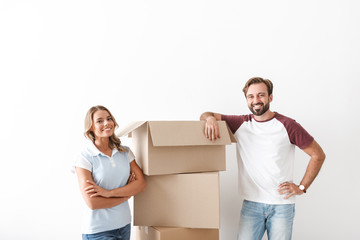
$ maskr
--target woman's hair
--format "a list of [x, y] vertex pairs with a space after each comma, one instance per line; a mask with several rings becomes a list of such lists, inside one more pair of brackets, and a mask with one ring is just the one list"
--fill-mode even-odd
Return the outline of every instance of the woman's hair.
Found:
[[[93, 116], [96, 111], [103, 110], [107, 111], [112, 119], [116, 128], [118, 125], [115, 119], [111, 113], [106, 107], [99, 105], [90, 108], [87, 113], [85, 119], [85, 131], [84, 133], [85, 137], [92, 141], [94, 144], [95, 142], [95, 136], [92, 130], [91, 130], [93, 122]], [[116, 148], [119, 152], [123, 152], [128, 151], [123, 147], [121, 145], [121, 140], [116, 136], [114, 131], [114, 133], [109, 138], [109, 147], [112, 148]]]
[[269, 97], [272, 94], [273, 90], [273, 85], [271, 81], [267, 79], [264, 79], [260, 77], [252, 77], [254, 78], [250, 78], [246, 83], [243, 89], [243, 91], [246, 97], [247, 92], [250, 85], [258, 83], [264, 83], [266, 85]]

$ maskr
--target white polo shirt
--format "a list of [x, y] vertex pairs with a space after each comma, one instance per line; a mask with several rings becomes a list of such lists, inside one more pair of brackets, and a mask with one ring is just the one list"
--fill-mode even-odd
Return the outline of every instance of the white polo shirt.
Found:
[[[130, 175], [130, 162], [134, 160], [135, 158], [129, 147], [122, 146], [129, 150], [126, 152], [120, 152], [115, 149], [113, 149], [111, 158], [99, 151], [93, 143], [89, 141], [86, 148], [81, 153], [75, 162], [75, 166], [89, 170], [92, 174], [94, 182], [102, 188], [109, 190], [122, 187], [126, 185]], [[131, 218], [130, 209], [127, 201], [126, 201], [116, 206], [111, 208], [92, 210], [85, 205], [85, 212], [83, 222], [83, 228], [82, 232], [85, 234], [92, 234], [115, 229], [123, 227], [131, 222]]]
[[287, 204], [295, 202], [295, 196], [285, 200], [283, 195], [278, 194], [278, 186], [284, 182], [293, 182], [293, 172], [295, 153], [295, 145], [302, 149], [308, 146], [314, 140], [312, 136], [294, 120], [280, 114], [276, 113], [273, 118], [263, 122], [255, 121], [253, 114], [247, 115], [222, 115], [222, 120], [226, 121], [237, 140], [237, 155], [239, 171], [238, 173], [239, 181], [239, 188], [240, 192], [246, 200], [270, 204]]

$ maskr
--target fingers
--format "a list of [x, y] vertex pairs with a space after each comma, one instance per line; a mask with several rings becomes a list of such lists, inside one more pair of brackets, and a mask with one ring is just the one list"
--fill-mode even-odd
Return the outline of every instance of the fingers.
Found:
[[84, 189], [86, 194], [89, 194], [91, 198], [94, 197], [98, 196], [102, 196], [102, 193], [100, 193], [100, 188], [99, 190], [96, 186], [92, 185], [90, 186], [89, 186]]
[[90, 194], [88, 193], [97, 192], [95, 188], [93, 187], [95, 186], [90, 185], [92, 186], [89, 186], [85, 188], [84, 189], [85, 193]]
[[214, 142], [217, 138], [220, 138], [220, 134], [218, 124], [216, 119], [214, 116], [210, 116], [206, 118], [205, 130], [205, 134], [206, 138], [207, 138]]
[[283, 198], [286, 199], [287, 199], [295, 195], [299, 195], [302, 194], [302, 191], [299, 190], [297, 185], [293, 183], [290, 183], [286, 182], [281, 184], [280, 183], [278, 190], [279, 194], [283, 195], [287, 195]]
[[97, 193], [90, 195], [90, 198], [94, 197], [99, 196], [98, 193]]
[[205, 136], [209, 139], [214, 142], [217, 138], [220, 138], [220, 134], [218, 125], [216, 124], [218, 123], [211, 125], [206, 124], [205, 129]]
[[214, 141], [216, 140], [215, 130], [213, 127], [211, 130], [211, 140]]
[[97, 191], [98, 193], [97, 186], [94, 182], [90, 180], [86, 180], [86, 182], [90, 184], [90, 185], [84, 188], [85, 193], [87, 194], [96, 193], [91, 195], [89, 196], [91, 197], [97, 196]]
[[284, 197], [284, 199], [287, 199], [297, 194], [294, 192], [293, 192], [289, 194]]
[[86, 182], [90, 184], [90, 185], [84, 188], [85, 191], [87, 191], [94, 188], [94, 186], [97, 186], [94, 182], [90, 180], [86, 180]]
[[96, 185], [96, 183], [91, 180], [86, 180], [87, 183], [94, 185]]
[[211, 141], [213, 138], [213, 132], [212, 134], [213, 130], [213, 126], [209, 125], [206, 125], [206, 137], [210, 139]]
[[136, 177], [135, 172], [131, 172], [130, 176], [128, 180], [128, 183], [130, 183], [136, 180]]
[[215, 135], [218, 137], [216, 138], [220, 138], [220, 133], [218, 125], [217, 124], [215, 128], [214, 131], [215, 129]]
[[205, 133], [204, 131], [206, 138], [210, 138], [209, 137], [208, 133], [209, 127], [206, 122], [205, 131]]

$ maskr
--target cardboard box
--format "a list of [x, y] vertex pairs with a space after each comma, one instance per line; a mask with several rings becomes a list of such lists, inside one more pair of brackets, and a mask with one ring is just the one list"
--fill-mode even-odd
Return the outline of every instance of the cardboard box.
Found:
[[225, 145], [237, 142], [224, 121], [218, 121], [220, 130], [221, 138], [213, 142], [206, 138], [204, 133], [205, 125], [205, 121], [147, 121], [145, 122], [135, 122], [118, 131], [117, 135], [122, 137], [128, 135], [133, 138], [132, 149], [135, 155], [137, 163], [142, 169], [145, 175], [159, 175], [179, 173], [219, 171], [226, 170]]
[[219, 229], [200, 229], [182, 228], [160, 227], [154, 227], [140, 226], [136, 228], [136, 240], [219, 240]]
[[206, 173], [196, 173], [150, 176], [145, 176], [147, 184], [145, 191], [139, 194], [134, 197], [134, 226], [161, 226], [174, 227], [197, 228], [214, 228], [218, 229], [220, 224], [220, 211], [219, 176], [219, 172], [208, 172]]

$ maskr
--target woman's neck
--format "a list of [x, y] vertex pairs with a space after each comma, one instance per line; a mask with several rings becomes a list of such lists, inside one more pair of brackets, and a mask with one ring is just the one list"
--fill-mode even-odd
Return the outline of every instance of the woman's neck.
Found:
[[109, 145], [109, 138], [96, 138], [94, 143], [97, 148], [102, 152], [107, 155], [109, 155], [109, 152], [113, 151], [112, 150], [110, 146]]

